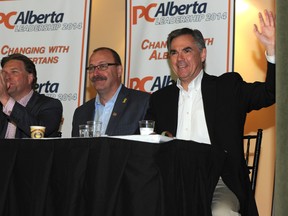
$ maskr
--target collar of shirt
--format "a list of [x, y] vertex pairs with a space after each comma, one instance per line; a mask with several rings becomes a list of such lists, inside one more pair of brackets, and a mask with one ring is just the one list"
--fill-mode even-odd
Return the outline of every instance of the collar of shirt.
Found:
[[271, 56], [267, 55], [267, 52], [265, 51], [266, 60], [271, 63], [274, 64], [276, 63], [276, 60], [275, 55]]
[[97, 121], [101, 121], [102, 123], [101, 133], [102, 135], [105, 134], [110, 118], [112, 112], [116, 101], [120, 91], [122, 87], [122, 84], [121, 84], [111, 99], [104, 105], [101, 104], [100, 101], [99, 95], [96, 96], [95, 103], [95, 109], [94, 120]]
[[[110, 103], [114, 104], [115, 103], [117, 98], [122, 86], [122, 83], [118, 88], [113, 96], [106, 104], [106, 105], [108, 104], [112, 104]], [[95, 101], [95, 107], [97, 107], [97, 105], [100, 105], [104, 107], [105, 106], [101, 104], [99, 95], [97, 93]]]
[[[203, 76], [203, 70], [201, 70], [199, 74], [189, 83], [188, 88], [188, 93], [189, 93], [193, 90], [197, 90], [195, 91], [201, 90], [201, 84]], [[177, 82], [176, 86], [180, 89], [180, 93], [183, 94], [186, 92], [183, 87], [182, 88], [181, 82], [178, 77]]]
[[23, 106], [26, 107], [27, 104], [32, 96], [34, 91], [32, 89], [29, 93], [18, 101], [17, 102]]

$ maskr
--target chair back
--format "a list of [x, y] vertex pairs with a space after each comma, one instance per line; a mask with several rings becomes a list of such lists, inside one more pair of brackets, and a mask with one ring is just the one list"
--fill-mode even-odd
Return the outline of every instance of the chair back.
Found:
[[[258, 169], [260, 156], [261, 149], [262, 135], [262, 129], [258, 129], [257, 134], [253, 135], [244, 135], [243, 139], [244, 143], [245, 158], [247, 166], [250, 172], [251, 187], [252, 189], [253, 195], [255, 195], [256, 186]], [[254, 150], [253, 152], [253, 148], [254, 146]]]

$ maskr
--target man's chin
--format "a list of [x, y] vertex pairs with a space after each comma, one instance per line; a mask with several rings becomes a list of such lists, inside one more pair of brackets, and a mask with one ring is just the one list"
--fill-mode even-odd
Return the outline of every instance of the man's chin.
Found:
[[9, 95], [13, 95], [14, 92], [15, 94], [15, 89], [12, 87], [10, 87], [7, 91], [7, 92]]
[[96, 91], [99, 93], [103, 92], [105, 89], [105, 87], [103, 86], [97, 85], [99, 86], [94, 86]]

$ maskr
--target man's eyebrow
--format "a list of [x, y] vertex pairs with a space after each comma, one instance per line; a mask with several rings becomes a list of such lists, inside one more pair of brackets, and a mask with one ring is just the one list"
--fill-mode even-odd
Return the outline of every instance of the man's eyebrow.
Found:
[[[183, 50], [180, 51], [187, 50], [192, 50], [192, 47], [188, 46], [181, 49]], [[174, 49], [171, 49], [170, 52], [178, 52]]]
[[193, 48], [189, 46], [182, 49], [183, 50], [191, 49]]

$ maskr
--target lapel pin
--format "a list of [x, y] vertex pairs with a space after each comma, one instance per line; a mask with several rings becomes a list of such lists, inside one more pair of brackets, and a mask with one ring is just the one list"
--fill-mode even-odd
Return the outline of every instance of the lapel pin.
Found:
[[117, 116], [117, 114], [118, 113], [114, 112], [113, 111], [112, 116]]
[[124, 98], [122, 102], [124, 105], [126, 103], [127, 99], [128, 98]]

